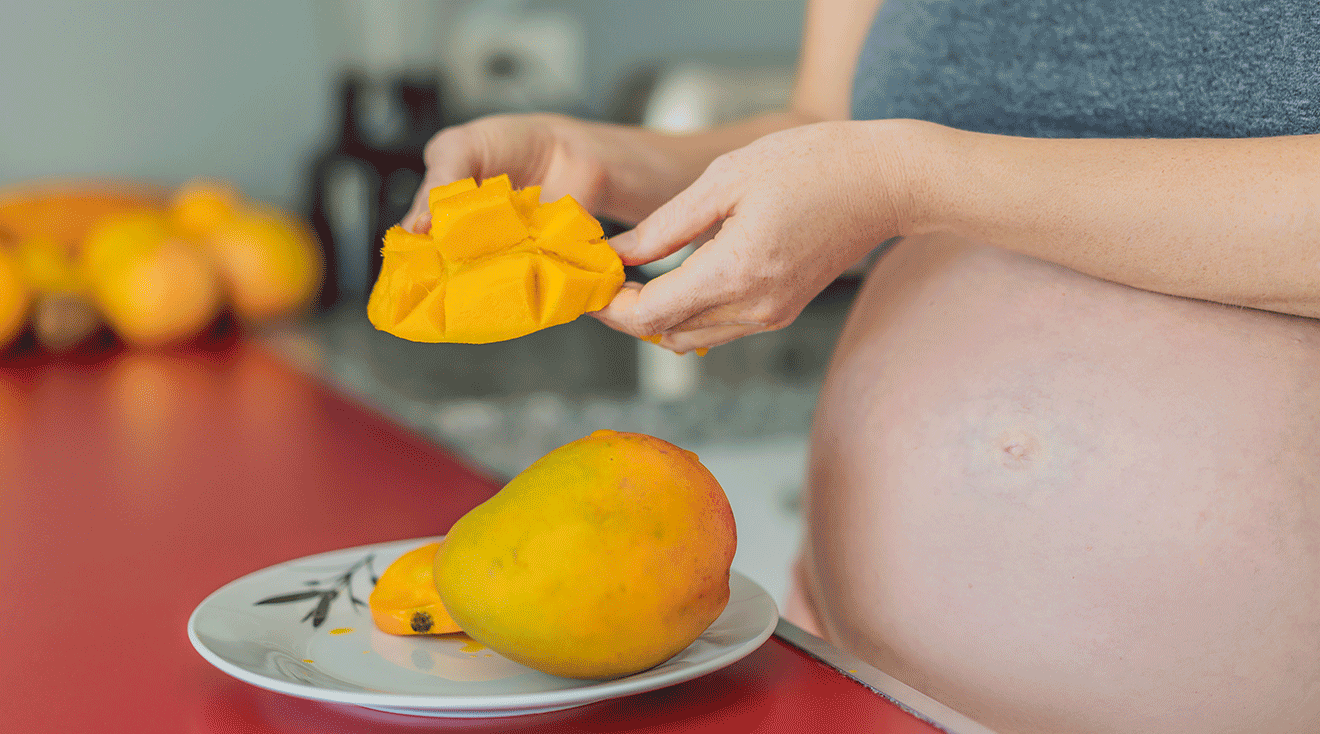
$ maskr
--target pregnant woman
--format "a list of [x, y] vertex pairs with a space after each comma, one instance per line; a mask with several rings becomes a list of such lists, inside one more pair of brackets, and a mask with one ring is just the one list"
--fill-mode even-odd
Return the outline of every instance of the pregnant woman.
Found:
[[518, 185], [542, 184], [548, 197], [571, 194], [597, 213], [638, 225], [611, 242], [629, 264], [658, 260], [717, 224], [720, 231], [675, 270], [643, 286], [628, 285], [598, 319], [682, 352], [785, 326], [834, 278], [886, 241], [843, 331], [815, 413], [807, 504], [807, 533], [789, 618], [999, 732], [1320, 732], [1320, 215], [1320, 7], [1311, 0], [1151, 0], [1017, 0], [811, 0], [792, 109], [701, 134], [678, 136], [549, 116], [494, 117], [442, 131], [427, 149], [428, 177], [405, 226], [425, 229], [425, 190], [458, 178], [510, 172]]

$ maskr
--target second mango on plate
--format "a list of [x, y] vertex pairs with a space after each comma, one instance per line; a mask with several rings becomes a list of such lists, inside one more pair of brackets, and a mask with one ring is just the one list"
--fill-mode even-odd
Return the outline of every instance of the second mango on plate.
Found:
[[584, 313], [601, 309], [611, 301], [624, 281], [622, 261], [605, 241], [601, 224], [569, 196], [542, 205], [539, 186], [514, 191], [506, 175], [477, 182], [468, 178], [432, 190], [428, 196], [432, 222], [430, 232], [420, 235], [395, 226], [384, 237], [382, 269], [368, 302], [368, 317], [375, 327], [399, 337], [418, 342], [487, 343], [511, 339], [573, 320]]

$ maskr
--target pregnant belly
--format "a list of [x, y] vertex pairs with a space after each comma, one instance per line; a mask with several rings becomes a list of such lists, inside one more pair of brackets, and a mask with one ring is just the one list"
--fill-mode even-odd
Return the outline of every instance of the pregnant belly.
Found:
[[944, 237], [903, 240], [880, 260], [860, 293], [821, 394], [812, 443], [804, 574], [825, 636], [912, 685], [1002, 732], [1320, 731], [1320, 322], [1164, 296], [1094, 279], [1025, 257]]

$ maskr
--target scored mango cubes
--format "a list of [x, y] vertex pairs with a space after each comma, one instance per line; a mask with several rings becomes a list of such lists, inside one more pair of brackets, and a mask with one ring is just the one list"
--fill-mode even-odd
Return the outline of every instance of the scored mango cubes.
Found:
[[382, 270], [368, 301], [368, 318], [376, 328], [404, 339], [422, 342], [486, 343], [516, 338], [541, 329], [571, 321], [584, 313], [604, 308], [613, 298], [624, 281], [622, 261], [605, 241], [600, 223], [569, 196], [541, 205], [538, 186], [514, 191], [506, 175], [477, 182], [470, 178], [433, 189], [427, 196], [433, 224], [428, 234], [411, 233], [396, 225], [384, 234]]

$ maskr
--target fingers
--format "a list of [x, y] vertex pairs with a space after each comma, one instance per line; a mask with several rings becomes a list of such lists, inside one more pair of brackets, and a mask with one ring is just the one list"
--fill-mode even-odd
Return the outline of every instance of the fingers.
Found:
[[718, 289], [702, 282], [711, 275], [709, 269], [691, 267], [685, 264], [645, 284], [627, 283], [607, 306], [592, 315], [615, 329], [642, 338], [668, 332], [686, 321], [719, 305], [724, 294]]
[[443, 130], [427, 144], [425, 154], [426, 174], [401, 225], [414, 232], [429, 231], [429, 191], [467, 177], [484, 178], [507, 173], [515, 187], [541, 185], [541, 201], [553, 201], [570, 194], [587, 209], [593, 210], [606, 175], [605, 167], [589, 141], [583, 142], [578, 123], [552, 116], [496, 115]]
[[629, 282], [606, 308], [590, 314], [612, 328], [658, 344], [667, 349], [680, 353], [713, 347], [765, 330], [765, 325], [755, 321], [721, 320], [727, 318], [737, 318], [738, 306], [727, 306], [712, 308], [667, 327], [656, 325], [664, 322], [645, 317], [646, 300], [655, 297], [645, 291], [647, 286]]
[[712, 326], [693, 330], [664, 334], [659, 345], [681, 355], [692, 351], [702, 355], [705, 350], [763, 331], [755, 325], [730, 324]]
[[737, 193], [733, 186], [721, 183], [723, 166], [712, 165], [697, 181], [646, 218], [635, 229], [609, 241], [627, 264], [653, 261], [674, 252], [718, 223], [718, 232], [676, 268], [642, 285], [628, 283], [608, 306], [592, 315], [611, 327], [641, 338], [664, 334], [663, 346], [690, 348], [705, 347], [764, 329], [765, 324], [755, 316], [763, 309], [753, 307], [767, 296], [762, 270], [765, 264], [745, 255], [747, 235], [738, 216], [732, 216]]
[[414, 196], [412, 204], [408, 212], [400, 223], [406, 230], [418, 233], [424, 233], [430, 230], [429, 193], [432, 189], [479, 173], [481, 154], [461, 128], [451, 128], [436, 135], [427, 145], [425, 155], [426, 173]]
[[633, 229], [611, 239], [610, 244], [627, 265], [643, 264], [660, 259], [677, 251], [730, 214], [735, 200], [713, 165], [695, 182], [649, 215]]
[[[657, 334], [661, 336], [659, 345], [677, 352], [707, 348], [779, 326], [768, 322], [764, 314], [771, 313], [762, 303], [770, 300], [763, 294], [746, 292], [741, 286], [741, 278], [719, 266], [720, 257], [702, 258], [700, 251], [676, 269], [645, 284], [627, 283], [606, 308], [590, 314], [614, 329], [652, 342]], [[719, 239], [710, 242], [706, 247], [719, 247]]]
[[409, 210], [400, 223], [403, 228], [408, 231], [421, 234], [429, 232], [431, 223], [428, 202], [428, 194], [431, 189], [442, 184], [436, 182], [429, 172], [420, 185]]
[[644, 311], [640, 303], [645, 285], [633, 282], [626, 282], [606, 307], [590, 314], [594, 317], [618, 331], [640, 338], [647, 338], [653, 335], [662, 333], [665, 329], [656, 325], [652, 317], [642, 315]]

